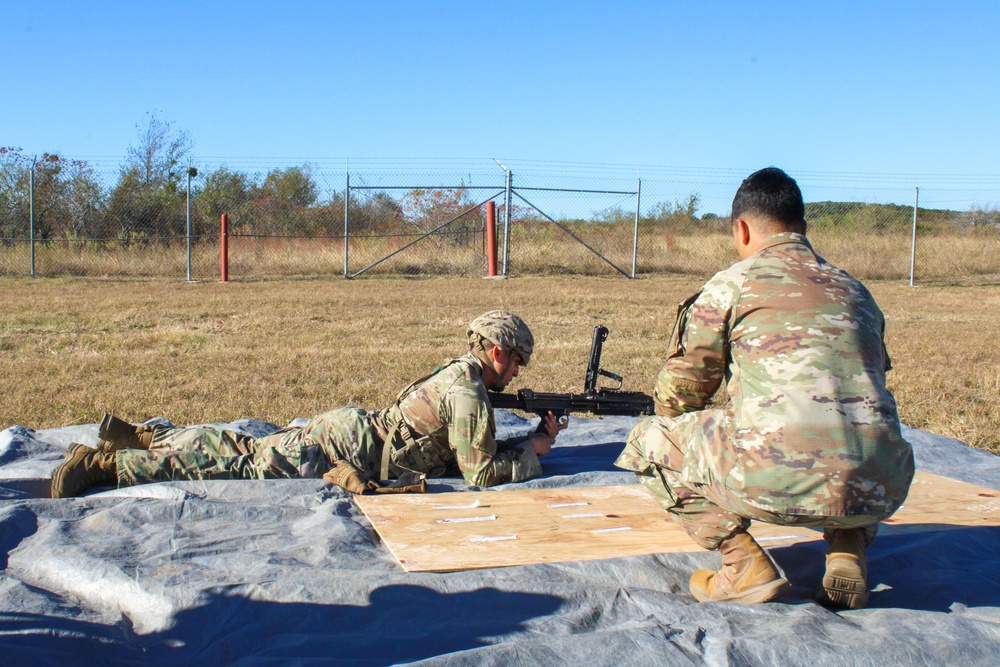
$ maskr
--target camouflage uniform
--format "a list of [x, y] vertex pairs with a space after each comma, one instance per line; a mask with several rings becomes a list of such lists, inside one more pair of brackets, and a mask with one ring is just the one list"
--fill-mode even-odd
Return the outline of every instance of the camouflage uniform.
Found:
[[[161, 427], [156, 430], [150, 450], [124, 449], [117, 452], [117, 471], [120, 486], [170, 480], [209, 479], [320, 478], [338, 461], [349, 461], [372, 479], [392, 479], [407, 471], [442, 477], [457, 469], [469, 484], [488, 486], [529, 479], [541, 475], [541, 466], [531, 444], [526, 440], [496, 443], [493, 413], [482, 378], [484, 365], [473, 353], [446, 362], [427, 377], [405, 389], [392, 407], [370, 413], [357, 408], [343, 408], [313, 417], [304, 427], [288, 427], [266, 437], [254, 439], [229, 430], [206, 426], [176, 429]], [[390, 449], [383, 458], [383, 441], [391, 442]]]
[[[891, 515], [904, 501], [914, 471], [911, 447], [901, 436], [894, 398], [885, 386], [885, 373], [891, 365], [883, 343], [884, 318], [865, 286], [816, 255], [803, 234], [781, 233], [766, 239], [752, 256], [715, 275], [701, 291], [681, 304], [665, 367], [660, 371], [654, 393], [658, 416], [645, 419], [632, 430], [617, 466], [635, 471], [661, 504], [702, 546], [715, 550], [723, 540], [748, 527], [751, 519], [786, 525], [807, 525], [834, 528], [865, 527], [867, 539], [873, 539], [877, 522]], [[725, 378], [729, 401], [721, 409], [703, 409]]]

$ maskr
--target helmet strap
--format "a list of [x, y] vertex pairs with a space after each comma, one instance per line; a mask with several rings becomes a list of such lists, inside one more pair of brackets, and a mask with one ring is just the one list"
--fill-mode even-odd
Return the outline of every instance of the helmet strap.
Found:
[[[492, 389], [496, 391], [502, 391], [505, 387], [502, 383], [503, 378], [506, 376], [513, 363], [515, 352], [514, 350], [508, 350], [508, 358], [496, 380]], [[492, 372], [497, 373], [491, 362], [490, 366]], [[494, 349], [500, 350], [502, 348], [496, 347]]]

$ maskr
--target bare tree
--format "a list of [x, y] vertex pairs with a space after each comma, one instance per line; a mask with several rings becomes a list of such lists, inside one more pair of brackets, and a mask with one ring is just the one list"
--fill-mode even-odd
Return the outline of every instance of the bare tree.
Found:
[[169, 183], [176, 183], [181, 180], [183, 173], [183, 164], [190, 154], [193, 146], [189, 133], [183, 130], [174, 130], [171, 122], [158, 120], [155, 113], [150, 113], [148, 123], [144, 126], [136, 124], [138, 142], [136, 146], [129, 146], [127, 154], [126, 170], [134, 170], [141, 187], [161, 187]]
[[181, 186], [185, 173], [185, 163], [192, 149], [192, 142], [187, 131], [175, 131], [171, 123], [159, 120], [154, 113], [150, 113], [146, 125], [136, 125], [138, 143], [134, 146], [130, 146], [117, 183], [110, 193], [108, 212], [119, 239], [126, 244], [137, 238], [177, 238], [185, 233], [184, 193]]

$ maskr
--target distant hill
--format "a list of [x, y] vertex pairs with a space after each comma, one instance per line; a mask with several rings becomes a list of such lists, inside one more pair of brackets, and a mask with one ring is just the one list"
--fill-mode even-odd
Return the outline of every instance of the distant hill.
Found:
[[[806, 203], [806, 220], [812, 229], [863, 229], [889, 231], [898, 231], [911, 228], [913, 221], [913, 207], [893, 204], [871, 204], [855, 202], [825, 202]], [[917, 208], [917, 226], [962, 225], [970, 222], [968, 213], [950, 210]]]

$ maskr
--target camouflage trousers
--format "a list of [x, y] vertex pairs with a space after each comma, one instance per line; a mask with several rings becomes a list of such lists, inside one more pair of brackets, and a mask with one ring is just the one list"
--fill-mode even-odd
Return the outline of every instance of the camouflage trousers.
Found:
[[319, 478], [332, 467], [335, 460], [346, 460], [375, 477], [379, 471], [381, 442], [365, 411], [355, 408], [342, 408], [313, 417], [304, 427], [288, 427], [268, 436], [256, 439], [234, 431], [208, 426], [180, 428], [156, 427], [150, 450], [126, 449], [116, 452], [117, 472], [120, 486], [175, 480], [224, 479]]
[[[712, 474], [713, 464], [726, 458], [726, 437], [724, 433], [724, 414], [717, 410], [685, 414], [677, 418], [649, 417], [639, 422], [627, 436], [625, 449], [614, 464], [619, 467], [635, 471], [640, 481], [653, 495], [658, 504], [701, 546], [710, 550], [717, 550], [721, 543], [736, 533], [746, 531], [753, 520], [771, 524], [810, 527], [823, 527], [826, 537], [835, 529], [864, 528], [866, 543], [874, 541], [878, 521], [885, 518], [861, 515], [843, 516], [824, 516], [776, 513], [759, 508], [733, 493], [725, 487], [721, 476]], [[691, 475], [684, 472], [693, 465], [700, 469], [697, 478], [707, 480], [703, 483], [689, 481]]]

